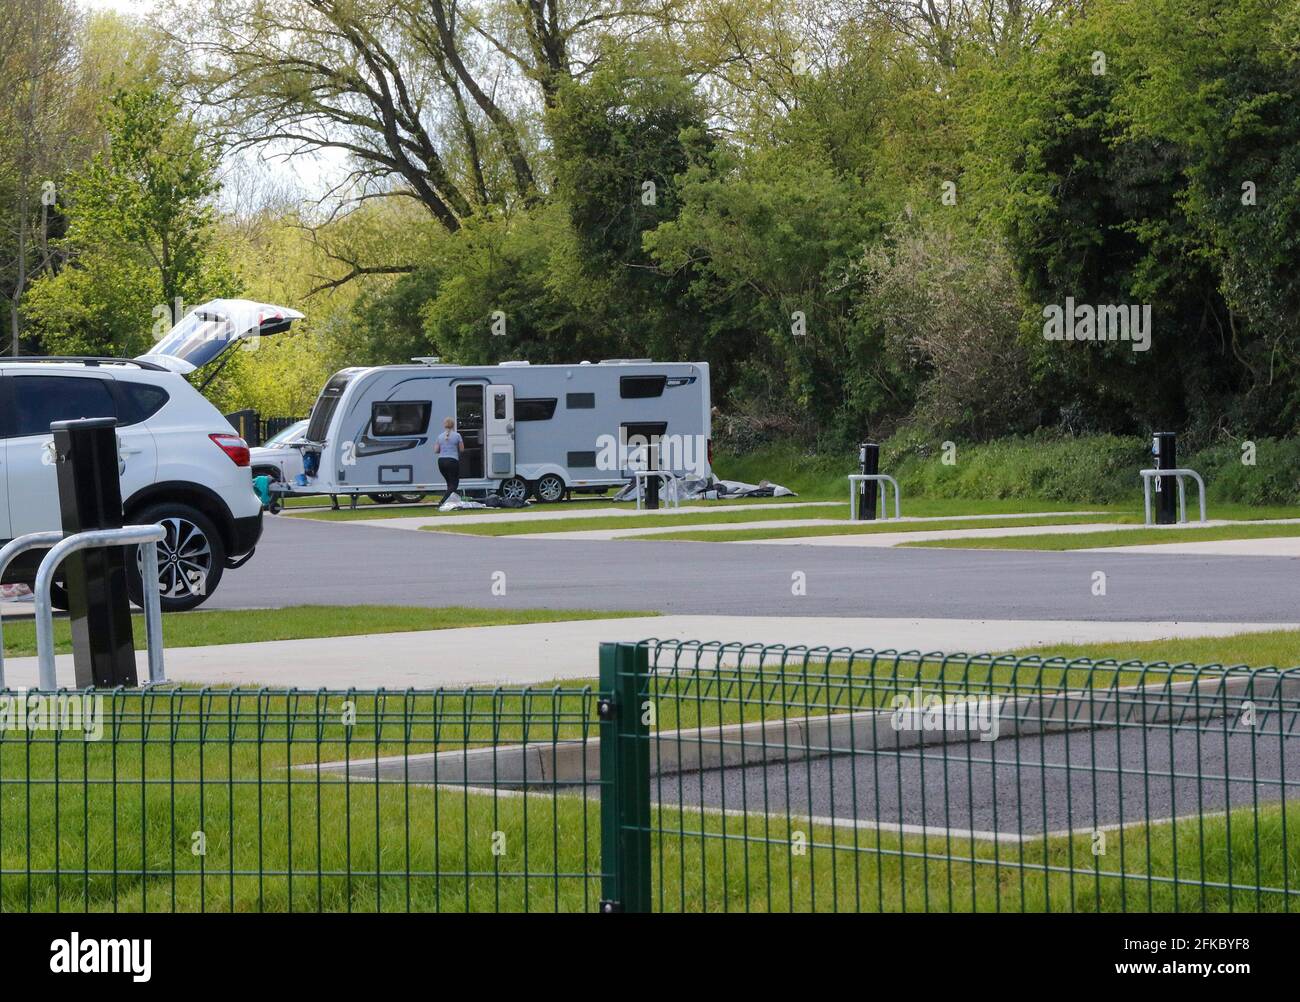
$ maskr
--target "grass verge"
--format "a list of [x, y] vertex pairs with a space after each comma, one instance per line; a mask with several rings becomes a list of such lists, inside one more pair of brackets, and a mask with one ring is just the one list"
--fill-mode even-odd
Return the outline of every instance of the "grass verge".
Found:
[[[581, 739], [596, 735], [595, 691], [571, 682], [561, 688], [373, 694], [158, 691], [108, 696], [117, 725], [101, 743], [0, 730], [0, 911], [593, 911], [600, 898], [600, 813], [593, 787], [564, 790], [539, 781], [531, 790], [430, 787], [294, 768], [317, 762], [493, 744]], [[1090, 831], [1001, 845], [954, 836], [833, 827], [805, 820], [801, 803], [768, 796], [755, 776], [743, 803], [733, 800], [728, 814], [667, 804], [676, 781], [651, 782], [651, 859], [654, 908], [661, 911], [1278, 911], [1291, 904], [1300, 881], [1299, 809], [1266, 802], [1220, 814], [1108, 831], [1101, 855]], [[737, 706], [737, 679], [689, 672], [656, 691], [657, 729], [778, 716], [801, 716], [820, 701], [839, 707], [846, 693], [801, 665], [793, 672], [773, 672]], [[1296, 630], [1198, 641], [1127, 644], [1116, 656], [1143, 653], [1180, 661], [1213, 642], [1221, 660], [1258, 658], [1297, 640]], [[879, 675], [890, 685], [909, 685], [887, 657]], [[1107, 656], [1102, 646], [1029, 652]], [[983, 683], [968, 665], [952, 665], [964, 682]], [[1032, 685], [1051, 684], [1033, 662], [1026, 667]]]
[[1178, 528], [1042, 535], [1032, 535], [915, 541], [900, 544], [906, 546], [921, 546], [955, 548], [1058, 551], [1173, 543], [1241, 539], [1274, 538], [1300, 536], [1300, 524], [1247, 524], [1193, 528]]
[[989, 520], [977, 519], [957, 521], [939, 519], [931, 522], [845, 522], [841, 525], [797, 526], [765, 528], [760, 527], [717, 531], [699, 530], [657, 534], [645, 537], [625, 537], [632, 539], [645, 539], [713, 542], [739, 542], [771, 539], [955, 530], [985, 528], [1007, 528], [1051, 525], [1092, 524], [1106, 517], [1093, 515], [1059, 516], [1043, 515], [1032, 517]]
[[1051, 657], [1129, 660], [1138, 659], [1151, 663], [1166, 662], [1171, 664], [1276, 666], [1285, 668], [1300, 665], [1300, 630], [1280, 630], [1241, 633], [1220, 637], [1168, 639], [1068, 645], [1023, 649], [1013, 652], [1018, 656], [1033, 655]]
[[[164, 617], [164, 637], [168, 648], [459, 628], [659, 615], [655, 612], [617, 612], [586, 610], [500, 609], [449, 606], [438, 608], [394, 606], [331, 606], [307, 605], [263, 610], [216, 610], [169, 614]], [[4, 623], [4, 651], [8, 657], [36, 654], [34, 622], [10, 619]], [[71, 649], [70, 626], [66, 618], [55, 620], [56, 651], [67, 654]], [[133, 616], [133, 630], [137, 650], [146, 647], [143, 616]]]

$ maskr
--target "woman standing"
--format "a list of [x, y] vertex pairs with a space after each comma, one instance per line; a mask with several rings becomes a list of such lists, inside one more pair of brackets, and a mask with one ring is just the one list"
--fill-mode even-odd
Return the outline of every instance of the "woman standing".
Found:
[[435, 452], [438, 456], [438, 469], [446, 483], [446, 491], [441, 503], [445, 503], [449, 496], [457, 491], [459, 483], [459, 460], [464, 447], [463, 437], [455, 430], [455, 419], [449, 416], [443, 422], [444, 431], [435, 440]]

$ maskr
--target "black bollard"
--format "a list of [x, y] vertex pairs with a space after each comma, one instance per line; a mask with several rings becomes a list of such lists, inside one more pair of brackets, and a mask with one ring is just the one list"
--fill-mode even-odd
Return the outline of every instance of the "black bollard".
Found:
[[[650, 476], [646, 478], [645, 495], [645, 506], [647, 510], [658, 510], [660, 506], [660, 478], [656, 476]], [[646, 468], [649, 472], [659, 469], [658, 456], [658, 436], [650, 436], [646, 448]]]
[[[875, 520], [877, 516], [877, 499], [880, 483], [875, 481], [859, 481], [861, 492], [857, 511], [859, 520]], [[874, 475], [879, 473], [879, 445], [875, 443], [860, 443], [859, 450], [860, 473], [864, 475]]]
[[[138, 685], [127, 585], [127, 549], [116, 546], [90, 549], [71, 554], [62, 565], [68, 598], [77, 688]], [[52, 422], [62, 529], [66, 536], [93, 529], [121, 528], [123, 521], [116, 420], [111, 417]]]
[[[1177, 478], [1172, 476], [1155, 477], [1155, 524], [1175, 524], [1177, 520]], [[1171, 432], [1156, 432], [1153, 436], [1152, 450], [1157, 469], [1172, 469], [1177, 467], [1176, 454], [1176, 434]]]

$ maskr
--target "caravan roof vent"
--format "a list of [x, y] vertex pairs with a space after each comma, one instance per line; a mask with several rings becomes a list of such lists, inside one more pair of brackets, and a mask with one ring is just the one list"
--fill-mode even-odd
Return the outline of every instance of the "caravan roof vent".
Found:
[[614, 358], [610, 359], [602, 359], [600, 364], [649, 364], [653, 362], [652, 358]]
[[442, 363], [440, 356], [420, 356], [411, 358], [412, 362], [428, 365], [432, 365], [451, 364], [449, 363]]
[[529, 366], [531, 362], [524, 360], [512, 360], [499, 363], [499, 367], [522, 367]]

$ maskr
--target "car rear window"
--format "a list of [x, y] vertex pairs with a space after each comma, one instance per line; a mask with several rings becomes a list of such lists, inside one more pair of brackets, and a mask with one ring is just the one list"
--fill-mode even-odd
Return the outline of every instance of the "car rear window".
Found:
[[128, 426], [142, 422], [153, 416], [168, 402], [170, 394], [164, 388], [144, 383], [136, 383], [117, 379], [112, 384], [113, 390], [117, 398], [118, 422], [120, 426]]

